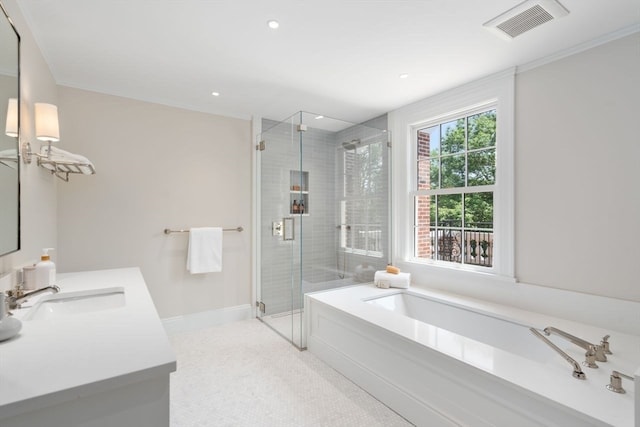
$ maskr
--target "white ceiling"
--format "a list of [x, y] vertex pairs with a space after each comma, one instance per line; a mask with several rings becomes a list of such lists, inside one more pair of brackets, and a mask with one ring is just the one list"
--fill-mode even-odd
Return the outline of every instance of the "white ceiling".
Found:
[[[571, 14], [543, 25], [509, 41], [497, 36], [483, 27], [483, 23], [519, 4], [520, 0], [120, 0], [18, 0], [19, 4], [58, 84], [233, 117], [249, 118], [253, 115], [280, 120], [301, 109], [354, 122], [363, 121], [443, 90], [516, 65], [521, 65], [623, 29], [640, 28], [640, 0], [560, 0]], [[266, 26], [269, 19], [279, 20], [280, 28], [274, 31]], [[409, 73], [408, 79], [399, 79], [400, 73]], [[219, 97], [210, 96], [212, 91], [221, 92]]]

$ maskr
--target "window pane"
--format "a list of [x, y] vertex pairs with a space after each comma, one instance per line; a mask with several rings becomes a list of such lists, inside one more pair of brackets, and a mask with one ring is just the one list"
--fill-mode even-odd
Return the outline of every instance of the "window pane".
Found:
[[491, 185], [495, 183], [495, 174], [496, 170], [495, 163], [495, 148], [468, 153], [468, 186]]
[[437, 197], [437, 227], [462, 227], [462, 194], [453, 194], [451, 195], [441, 195]]
[[417, 184], [417, 190], [432, 188], [430, 182], [432, 178], [430, 176], [430, 160], [419, 160], [417, 166], [418, 177]]
[[493, 257], [493, 231], [471, 230], [465, 231], [465, 263], [468, 264], [484, 266], [491, 266]]
[[493, 109], [417, 130], [417, 172], [416, 187], [417, 191], [448, 189], [447, 193], [455, 191], [459, 193], [415, 197], [414, 206], [415, 211], [414, 254], [419, 258], [470, 264], [487, 267], [492, 265], [493, 237], [493, 192], [465, 193], [465, 187], [493, 186], [496, 180], [496, 110]]
[[[419, 258], [429, 258], [431, 255], [431, 249], [430, 234], [429, 230], [431, 210], [435, 208], [435, 196], [422, 196], [414, 197], [415, 230], [414, 240], [415, 256]], [[433, 200], [433, 208], [431, 206], [431, 200]]]
[[414, 247], [415, 257], [419, 258], [428, 259], [432, 256], [430, 236], [430, 228], [427, 226], [419, 226], [415, 228], [415, 243]]
[[465, 263], [484, 266], [492, 266], [493, 254], [493, 193], [488, 192], [468, 194], [465, 195], [465, 223], [467, 230], [465, 233]]
[[468, 150], [495, 146], [496, 136], [496, 110], [491, 110], [468, 117]]
[[459, 154], [457, 155], [441, 157], [441, 188], [450, 188], [463, 187], [465, 182], [465, 158], [464, 154]]
[[435, 189], [439, 188], [440, 184], [440, 160], [441, 159], [437, 158], [430, 161], [430, 188]]
[[460, 229], [436, 229], [437, 245], [437, 259], [445, 261], [460, 263], [462, 262], [462, 233]]
[[437, 211], [436, 196], [430, 196], [429, 200], [430, 212], [430, 224], [435, 225], [437, 222], [437, 215], [436, 217]]
[[426, 158], [440, 155], [440, 126], [436, 125], [429, 128], [421, 129], [417, 131], [417, 158], [420, 159], [427, 159]]
[[431, 212], [430, 203], [432, 196], [415, 196], [415, 225], [420, 226], [429, 225]]
[[465, 119], [458, 119], [441, 125], [441, 150], [442, 154], [446, 154], [459, 153], [465, 149]]
[[493, 192], [483, 192], [481, 193], [473, 193], [465, 195], [465, 228], [474, 228], [493, 229]]
[[439, 133], [436, 133], [433, 131], [438, 129], [437, 125], [436, 127], [421, 129], [417, 131], [417, 157], [419, 160], [423, 159], [427, 159], [433, 152], [435, 150], [435, 155], [439, 155], [439, 150], [438, 146], [439, 142]]

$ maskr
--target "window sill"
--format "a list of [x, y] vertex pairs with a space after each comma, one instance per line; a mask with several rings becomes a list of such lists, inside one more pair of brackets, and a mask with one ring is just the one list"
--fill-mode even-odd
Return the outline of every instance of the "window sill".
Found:
[[411, 258], [403, 261], [403, 262], [409, 269], [421, 271], [430, 275], [441, 277], [449, 277], [452, 279], [463, 279], [467, 278], [499, 281], [506, 283], [517, 283], [516, 277], [502, 275], [496, 272], [494, 268], [485, 268], [447, 262]]

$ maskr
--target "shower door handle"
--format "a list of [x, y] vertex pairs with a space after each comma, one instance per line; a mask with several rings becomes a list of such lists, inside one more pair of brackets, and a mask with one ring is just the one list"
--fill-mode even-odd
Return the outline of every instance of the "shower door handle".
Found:
[[295, 240], [295, 227], [294, 218], [292, 217], [285, 217], [287, 218], [283, 218], [282, 225], [282, 230], [283, 240], [286, 241], [291, 241]]

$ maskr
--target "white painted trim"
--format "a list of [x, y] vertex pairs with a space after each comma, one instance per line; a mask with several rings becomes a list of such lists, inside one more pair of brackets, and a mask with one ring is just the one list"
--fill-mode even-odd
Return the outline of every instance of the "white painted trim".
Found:
[[249, 303], [237, 306], [224, 308], [195, 313], [179, 316], [169, 318], [161, 319], [164, 328], [169, 335], [181, 332], [186, 332], [243, 320], [252, 319], [252, 307]]
[[531, 70], [587, 50], [604, 44], [624, 37], [640, 31], [640, 24], [633, 24], [589, 41], [555, 53], [518, 66], [517, 69], [517, 74]]
[[[393, 217], [395, 221], [393, 232], [394, 263], [409, 261], [413, 256], [413, 213], [412, 178], [415, 174], [415, 167], [412, 138], [412, 131], [425, 123], [432, 122], [440, 118], [467, 111], [485, 104], [495, 104], [499, 116], [497, 132], [498, 162], [495, 190], [494, 229], [497, 237], [494, 252], [497, 258], [492, 268], [486, 271], [495, 275], [513, 279], [515, 258], [514, 253], [515, 242], [514, 199], [514, 156], [515, 136], [514, 117], [515, 67], [502, 72], [491, 75], [411, 104], [389, 113], [390, 127], [394, 135], [393, 154], [393, 170], [397, 171], [393, 178]], [[439, 268], [435, 264], [421, 268]], [[409, 168], [414, 173], [406, 173]]]

